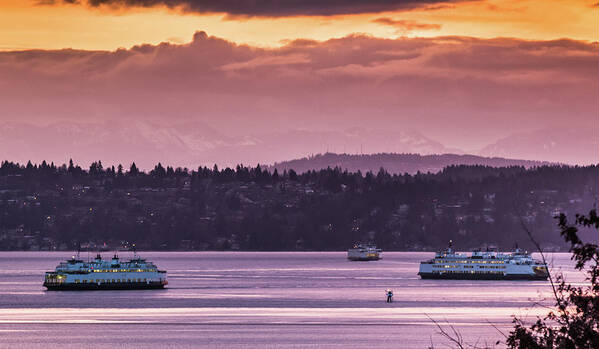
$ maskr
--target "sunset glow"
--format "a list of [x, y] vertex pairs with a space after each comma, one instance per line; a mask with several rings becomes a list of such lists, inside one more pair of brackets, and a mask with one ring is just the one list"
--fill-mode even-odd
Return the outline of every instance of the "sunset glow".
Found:
[[0, 331], [2, 348], [246, 348], [599, 348], [599, 250], [597, 205], [599, 180], [599, 0], [0, 0]]
[[[599, 6], [592, 1], [481, 0], [474, 1], [405, 0], [360, 2], [336, 0], [329, 2], [303, 2], [178, 0], [174, 1], [117, 0], [85, 1], [31, 1], [9, 0], [0, 4], [0, 58], [2, 121], [50, 125], [65, 121], [101, 124], [147, 122], [169, 128], [191, 123], [204, 132], [200, 143], [185, 136], [186, 148], [210, 152], [236, 139], [237, 144], [264, 145], [263, 135], [308, 130], [317, 132], [340, 131], [362, 128], [371, 130], [414, 131], [444, 145], [435, 151], [477, 153], [555, 161], [591, 163], [595, 160], [585, 155], [576, 158], [501, 149], [491, 144], [505, 137], [547, 129], [578, 127], [588, 130], [599, 111], [596, 99], [599, 51], [598, 38]], [[373, 152], [415, 151], [372, 138], [349, 144], [344, 143], [275, 147], [288, 150], [257, 157], [257, 161], [269, 161], [330, 149], [366, 148]], [[208, 162], [225, 155], [210, 155]], [[31, 149], [38, 156], [52, 156]]]
[[[245, 43], [258, 46], [279, 46], [288, 40], [302, 38], [322, 40], [359, 33], [386, 38], [423, 36], [427, 37], [453, 35], [485, 38], [508, 37], [536, 40], [546, 40], [562, 38], [592, 41], [598, 40], [599, 34], [596, 24], [599, 20], [599, 7], [593, 6], [594, 1], [577, 1], [555, 0], [548, 1], [526, 0], [522, 1], [502, 0], [461, 2], [453, 4], [433, 5], [407, 10], [321, 16], [298, 15], [294, 16], [260, 17], [234, 16], [223, 13], [207, 13], [185, 12], [178, 8], [170, 9], [161, 6], [146, 8], [136, 7], [128, 8], [109, 6], [94, 8], [89, 6], [57, 3], [53, 5], [43, 4], [34, 0], [7, 0], [0, 3], [0, 48], [4, 50], [41, 48], [50, 49], [71, 48], [93, 50], [112, 50], [144, 43], [156, 44], [162, 42], [184, 43], [190, 41], [195, 30], [201, 30], [236, 43]], [[381, 18], [396, 20], [396, 25], [377, 22]]]

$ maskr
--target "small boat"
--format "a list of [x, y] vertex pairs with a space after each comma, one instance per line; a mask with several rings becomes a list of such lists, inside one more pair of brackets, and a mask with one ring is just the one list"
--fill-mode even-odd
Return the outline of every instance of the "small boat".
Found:
[[141, 258], [136, 254], [127, 261], [121, 261], [116, 253], [111, 260], [103, 260], [99, 253], [92, 262], [85, 262], [77, 256], [59, 264], [53, 272], [46, 272], [43, 286], [50, 290], [119, 290], [142, 289], [154, 289], [163, 288], [168, 284], [166, 271], [160, 270], [153, 263]]
[[355, 244], [352, 248], [348, 249], [347, 258], [352, 261], [369, 261], [378, 260], [382, 258], [381, 256], [382, 250], [378, 248], [372, 244], [364, 245], [366, 244]]

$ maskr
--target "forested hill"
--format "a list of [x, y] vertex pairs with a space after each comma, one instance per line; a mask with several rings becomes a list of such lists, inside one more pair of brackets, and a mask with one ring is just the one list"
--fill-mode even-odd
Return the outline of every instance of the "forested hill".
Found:
[[547, 162], [489, 157], [483, 157], [472, 155], [461, 155], [453, 154], [431, 155], [384, 153], [368, 155], [358, 155], [327, 153], [305, 158], [281, 162], [273, 165], [271, 169], [277, 168], [279, 172], [284, 170], [294, 169], [298, 174], [311, 170], [317, 170], [336, 167], [353, 172], [361, 171], [363, 174], [369, 171], [376, 172], [381, 168], [392, 174], [414, 174], [418, 172], [425, 173], [429, 172], [434, 173], [441, 171], [445, 167], [453, 165], [478, 165], [496, 167], [523, 166], [527, 168], [545, 165], [550, 165]]
[[456, 248], [465, 250], [487, 244], [497, 245], [500, 249], [511, 249], [517, 241], [521, 246], [532, 248], [522, 228], [523, 221], [545, 248], [556, 249], [563, 245], [553, 217], [560, 212], [584, 212], [595, 203], [599, 186], [599, 167], [542, 166], [529, 169], [520, 167], [451, 166], [436, 174], [392, 175], [384, 171], [357, 174], [335, 168], [298, 174], [293, 170], [281, 172], [239, 166], [235, 169], [199, 168], [194, 170], [157, 166], [146, 174], [133, 165], [128, 168], [105, 168], [97, 161], [87, 170], [73, 164], [59, 166], [43, 163], [39, 165], [3, 162], [0, 168], [0, 250], [73, 250], [79, 245], [90, 250], [126, 248], [135, 241], [139, 249], [177, 250], [344, 250], [354, 242], [372, 240], [386, 250], [433, 250], [444, 247], [449, 239], [453, 240]]

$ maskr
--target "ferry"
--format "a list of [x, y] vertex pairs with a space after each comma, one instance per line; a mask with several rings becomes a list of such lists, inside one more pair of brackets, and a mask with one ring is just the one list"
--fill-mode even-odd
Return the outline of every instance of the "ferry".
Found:
[[422, 279], [456, 279], [479, 280], [546, 280], [548, 277], [548, 270], [546, 264], [538, 260], [534, 260], [529, 252], [524, 252], [517, 247], [514, 252], [508, 253], [502, 253], [491, 250], [484, 251], [478, 250], [473, 251], [470, 257], [461, 253], [456, 253], [451, 247], [451, 242], [449, 247], [442, 251], [437, 253], [434, 258], [420, 263], [420, 268], [418, 274]]
[[381, 254], [382, 250], [373, 245], [356, 244], [352, 248], [348, 249], [347, 258], [352, 261], [370, 261], [382, 259]]
[[135, 253], [133, 257], [127, 261], [121, 261], [116, 253], [111, 260], [103, 260], [99, 253], [93, 261], [86, 262], [74, 256], [70, 259], [59, 264], [54, 271], [46, 272], [43, 286], [50, 290], [119, 290], [142, 289], [158, 289], [163, 288], [168, 284], [166, 271], [160, 270], [153, 263], [141, 258]]

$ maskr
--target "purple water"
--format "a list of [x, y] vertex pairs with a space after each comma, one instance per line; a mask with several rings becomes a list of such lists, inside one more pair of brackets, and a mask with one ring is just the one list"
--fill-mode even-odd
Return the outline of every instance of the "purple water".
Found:
[[[145, 252], [140, 255], [168, 271], [169, 285], [165, 290], [46, 292], [42, 286], [43, 273], [72, 254], [59, 252], [0, 252], [0, 348], [92, 347], [97, 348], [178, 347], [266, 348], [273, 347], [365, 347], [413, 348], [442, 347], [448, 343], [439, 333], [431, 318], [445, 327], [454, 326], [468, 342], [493, 344], [504, 337], [491, 323], [507, 334], [514, 314], [534, 321], [536, 315], [548, 312], [541, 305], [552, 305], [549, 283], [545, 281], [490, 281], [422, 280], [416, 275], [419, 262], [432, 257], [432, 253], [384, 252], [382, 260], [374, 262], [351, 262], [346, 260], [344, 252], [273, 253], [259, 252]], [[570, 281], [580, 283], [584, 276], [572, 269], [568, 254], [552, 254], [549, 258], [554, 270], [563, 271]], [[394, 304], [385, 303], [385, 291], [388, 287], [395, 291]]]

